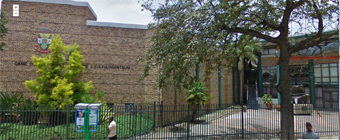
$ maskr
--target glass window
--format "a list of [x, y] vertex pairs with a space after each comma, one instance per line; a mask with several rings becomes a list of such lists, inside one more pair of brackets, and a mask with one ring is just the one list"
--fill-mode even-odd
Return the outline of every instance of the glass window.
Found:
[[319, 68], [315, 68], [314, 71], [314, 76], [317, 77], [321, 77], [321, 69]]
[[316, 64], [316, 65], [313, 66], [315, 67], [320, 67], [320, 64]]
[[330, 76], [329, 72], [329, 68], [324, 68], [323, 66], [321, 73], [322, 71], [322, 76], [325, 77], [329, 77]]
[[321, 78], [315, 78], [315, 83], [320, 84], [321, 84]]
[[339, 92], [332, 92], [332, 94], [333, 98], [332, 96], [333, 101], [338, 101], [338, 95], [337, 97], [338, 93]]
[[322, 78], [323, 85], [324, 84], [328, 84], [330, 81], [329, 77], [325, 78]]
[[331, 82], [334, 83], [338, 83], [338, 78], [331, 78]]
[[338, 68], [336, 67], [331, 67], [330, 70], [331, 74], [330, 75], [331, 77], [336, 76], [337, 78], [339, 71], [338, 73]]
[[134, 104], [132, 103], [126, 103], [125, 106], [125, 112], [128, 112], [126, 113], [131, 112], [132, 112], [134, 107]]
[[263, 49], [262, 55], [263, 54], [264, 55], [268, 55], [268, 49]]
[[331, 63], [330, 66], [333, 67], [338, 67], [338, 63]]
[[275, 54], [276, 49], [274, 48], [270, 48], [268, 53], [271, 54]]
[[328, 68], [329, 66], [329, 64], [322, 64], [323, 69], [324, 68]]

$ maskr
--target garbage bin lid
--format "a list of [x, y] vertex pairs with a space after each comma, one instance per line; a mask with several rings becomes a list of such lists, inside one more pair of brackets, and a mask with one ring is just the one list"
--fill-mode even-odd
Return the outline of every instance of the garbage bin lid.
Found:
[[89, 108], [98, 108], [102, 105], [100, 103], [96, 103], [95, 104], [91, 104], [90, 103]]
[[85, 108], [90, 104], [86, 103], [79, 103], [74, 106], [77, 108]]

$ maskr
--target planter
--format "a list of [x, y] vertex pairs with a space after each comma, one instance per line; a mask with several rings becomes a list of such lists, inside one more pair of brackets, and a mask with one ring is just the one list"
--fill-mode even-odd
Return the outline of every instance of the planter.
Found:
[[272, 103], [266, 103], [267, 108], [270, 110], [272, 109]]
[[281, 111], [281, 106], [279, 105], [276, 106], [277, 110], [277, 111]]

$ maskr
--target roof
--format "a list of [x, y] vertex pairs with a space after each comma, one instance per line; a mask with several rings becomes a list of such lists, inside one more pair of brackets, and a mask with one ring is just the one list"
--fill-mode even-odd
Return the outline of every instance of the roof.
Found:
[[[308, 37], [314, 35], [314, 33], [310, 34], [308, 34], [295, 36], [291, 36], [288, 38], [291, 38], [295, 39]], [[329, 31], [322, 32], [322, 34], [326, 34], [331, 33], [337, 30], [331, 30]], [[262, 39], [258, 42], [267, 42], [267, 41]]]
[[88, 8], [97, 19], [97, 16], [92, 8], [89, 4], [88, 2], [77, 1], [69, 0], [3, 0], [6, 1], [11, 1], [26, 2], [33, 2], [42, 3], [57, 4], [61, 4], [70, 5], [82, 7], [88, 7]]
[[109, 27], [124, 28], [140, 29], [147, 29], [147, 25], [131, 24], [119, 23], [105, 22], [101, 22], [89, 20], [87, 20], [86, 25], [90, 26], [94, 26]]

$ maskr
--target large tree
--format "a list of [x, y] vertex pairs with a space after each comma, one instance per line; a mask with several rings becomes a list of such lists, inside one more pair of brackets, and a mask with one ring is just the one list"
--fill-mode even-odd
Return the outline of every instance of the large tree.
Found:
[[[145, 9], [151, 11], [155, 21], [148, 26], [154, 31], [151, 41], [151, 46], [143, 60], [147, 62], [141, 79], [148, 75], [148, 71], [154, 66], [160, 66], [160, 73], [158, 76], [159, 88], [165, 86], [172, 70], [176, 70], [175, 80], [178, 87], [184, 87], [193, 81], [190, 73], [197, 63], [207, 62], [206, 74], [209, 74], [221, 61], [226, 59], [229, 67], [236, 56], [242, 58], [247, 54], [250, 58], [254, 57], [250, 53], [254, 53], [254, 47], [250, 43], [254, 40], [261, 39], [275, 44], [280, 47], [280, 56], [279, 60], [280, 70], [280, 78], [278, 90], [281, 94], [282, 100], [282, 108], [281, 123], [282, 139], [294, 139], [294, 124], [291, 97], [289, 90], [283, 90], [290, 88], [288, 67], [290, 59], [292, 53], [311, 47], [318, 45], [332, 36], [339, 33], [336, 27], [338, 23], [338, 0], [168, 0], [156, 6], [153, 4], [153, 0], [145, 0], [141, 6]], [[297, 42], [290, 39], [289, 35], [293, 35], [292, 31], [307, 33], [312, 34]], [[324, 30], [333, 30], [333, 31], [323, 34]]]

